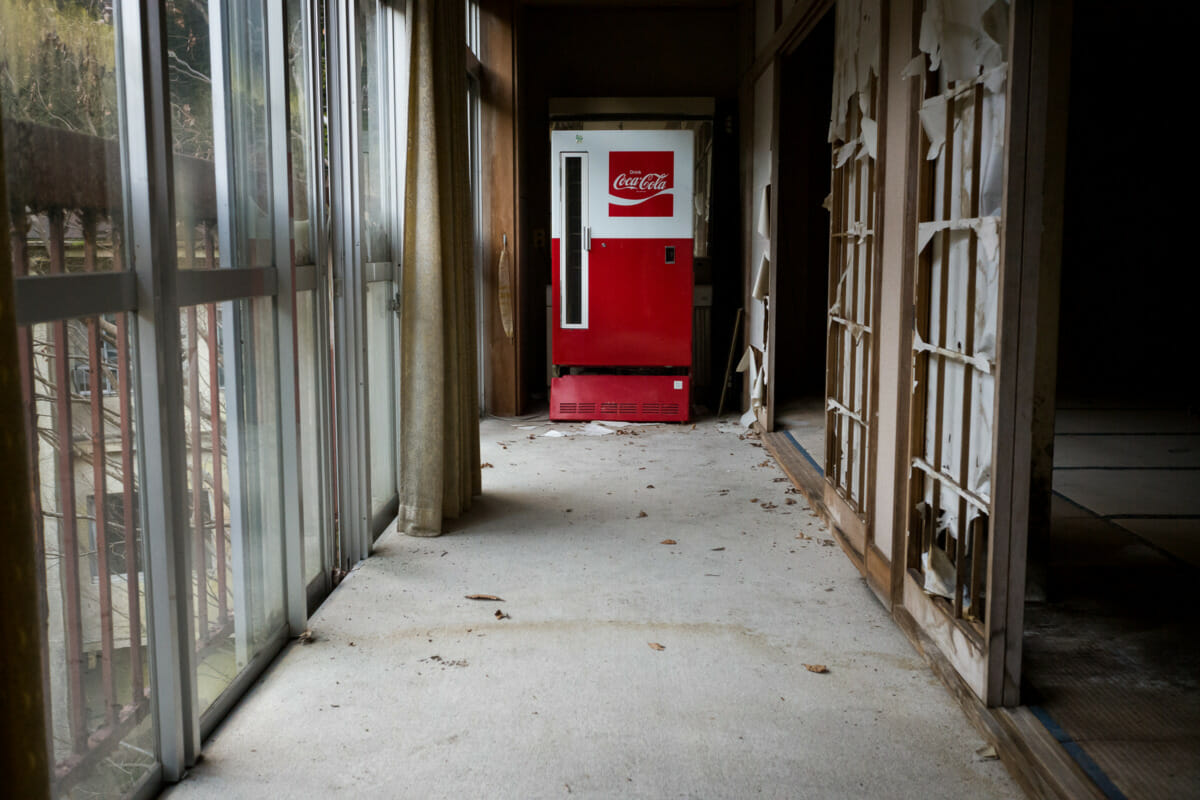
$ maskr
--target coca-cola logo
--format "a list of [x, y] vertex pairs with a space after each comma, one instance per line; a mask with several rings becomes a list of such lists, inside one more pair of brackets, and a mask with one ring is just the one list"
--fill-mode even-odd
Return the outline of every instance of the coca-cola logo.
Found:
[[609, 197], [609, 215], [616, 217], [672, 217], [674, 212], [673, 199], [674, 192], [673, 183], [674, 152], [669, 151], [612, 151], [609, 155], [610, 192]]
[[668, 173], [656, 173], [636, 174], [622, 173], [613, 178], [613, 185], [614, 193], [623, 189], [628, 189], [640, 192], [661, 191], [669, 188]]

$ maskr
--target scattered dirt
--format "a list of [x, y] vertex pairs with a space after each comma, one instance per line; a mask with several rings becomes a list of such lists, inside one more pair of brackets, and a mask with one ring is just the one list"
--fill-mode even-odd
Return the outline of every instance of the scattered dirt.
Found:
[[503, 598], [489, 594], [470, 594], [465, 596], [466, 599], [475, 600], [504, 602]]
[[466, 659], [451, 660], [444, 659], [439, 655], [436, 654], [425, 659], [421, 659], [422, 662], [431, 662], [439, 664], [444, 667], [465, 667], [469, 665]]
[[822, 664], [802, 664], [809, 671], [813, 673], [823, 674], [829, 672], [828, 668]]
[[670, 539], [664, 539], [659, 543], [665, 545], [675, 545], [677, 544], [676, 540]]
[[638, 512], [638, 518], [644, 518], [648, 517], [648, 514], [643, 510]]
[[489, 462], [483, 462], [481, 465], [481, 469], [492, 468], [493, 468], [494, 465]]
[[664, 645], [654, 642], [649, 642], [648, 644], [651, 649], [658, 651], [663, 651], [666, 649]]

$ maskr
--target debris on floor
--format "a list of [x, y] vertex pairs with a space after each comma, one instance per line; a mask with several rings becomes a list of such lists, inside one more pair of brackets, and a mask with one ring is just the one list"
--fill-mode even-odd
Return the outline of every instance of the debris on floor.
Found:
[[425, 659], [419, 659], [423, 662], [431, 662], [438, 663], [444, 667], [464, 667], [468, 666], [468, 661], [465, 659], [449, 660], [444, 659], [439, 655], [436, 654]]
[[510, 614], [506, 613], [499, 609], [495, 610], [495, 617], [499, 620], [508, 619], [512, 618]]
[[492, 468], [493, 468], [493, 464], [492, 464], [488, 462], [483, 462], [481, 465], [481, 469]]
[[296, 639], [300, 644], [307, 645], [311, 644], [316, 640], [316, 636], [311, 629], [305, 629], [302, 633], [297, 636]]
[[717, 552], [718, 551], [724, 551], [726, 548], [722, 546], [720, 547], [711, 548], [711, 551]]
[[648, 515], [644, 510], [640, 510], [638, 514], [638, 518], [644, 518], [648, 516]]
[[802, 664], [809, 672], [821, 674], [828, 673], [828, 668], [822, 664]]
[[677, 544], [676, 540], [672, 539], [664, 539], [659, 543], [665, 545], [675, 545]]
[[504, 602], [503, 598], [489, 594], [470, 594], [465, 596], [466, 599], [488, 601], [495, 601]]
[[654, 642], [648, 642], [650, 648], [657, 651], [663, 651], [666, 649], [664, 645]]
[[981, 760], [998, 760], [999, 756], [994, 746], [990, 745], [985, 745], [975, 751]]

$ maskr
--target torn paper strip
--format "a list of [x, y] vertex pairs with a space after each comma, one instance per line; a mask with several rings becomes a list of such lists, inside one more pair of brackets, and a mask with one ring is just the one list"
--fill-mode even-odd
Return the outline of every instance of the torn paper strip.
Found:
[[981, 253], [986, 262], [996, 261], [999, 244], [999, 218], [992, 216], [923, 222], [918, 225], [918, 251], [923, 252], [934, 236], [941, 231], [950, 230], [954, 231], [973, 230], [978, 237]]
[[763, 254], [757, 271], [752, 293], [752, 297], [758, 300], [762, 300], [766, 299], [769, 293], [770, 283], [770, 263], [767, 255]]
[[920, 76], [925, 69], [925, 54], [919, 54], [912, 59], [901, 71], [900, 76], [903, 79]]
[[920, 110], [919, 115], [923, 130], [930, 142], [930, 148], [926, 155], [926, 160], [934, 160], [938, 158], [944, 145], [946, 134], [947, 103], [945, 96], [937, 96], [926, 101]]
[[877, 124], [875, 120], [863, 115], [860, 122], [862, 131], [861, 140], [866, 154], [872, 159], [877, 159]]
[[759, 212], [757, 223], [757, 232], [762, 236], [769, 239], [771, 235], [770, 191], [770, 183], [763, 185], [760, 195]]

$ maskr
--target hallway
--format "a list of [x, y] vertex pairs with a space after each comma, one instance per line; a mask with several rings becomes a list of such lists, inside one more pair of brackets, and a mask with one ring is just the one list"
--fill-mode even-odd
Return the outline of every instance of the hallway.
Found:
[[[710, 418], [693, 425], [592, 425], [486, 419], [481, 426], [484, 496], [439, 539], [418, 539], [387, 532], [311, 619], [312, 644], [292, 643], [204, 746], [204, 758], [166, 798], [357, 797], [631, 797], [996, 798], [1021, 796], [1000, 762], [975, 753], [985, 743], [866, 587], [859, 575], [756, 440]], [[466, 600], [476, 593], [500, 596], [504, 602]], [[804, 665], [827, 665], [828, 673], [809, 672]]]

